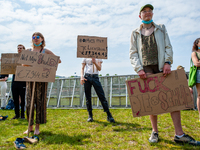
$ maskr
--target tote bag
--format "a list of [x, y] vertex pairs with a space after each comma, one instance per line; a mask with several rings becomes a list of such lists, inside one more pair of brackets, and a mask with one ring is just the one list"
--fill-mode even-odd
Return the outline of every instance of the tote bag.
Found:
[[[195, 67], [192, 61], [192, 59], [191, 57], [190, 68], [189, 76], [188, 85], [190, 87], [194, 87], [192, 86], [196, 85], [196, 81], [197, 73], [196, 75], [197, 69], [196, 65]], [[192, 67], [191, 65], [192, 63]]]

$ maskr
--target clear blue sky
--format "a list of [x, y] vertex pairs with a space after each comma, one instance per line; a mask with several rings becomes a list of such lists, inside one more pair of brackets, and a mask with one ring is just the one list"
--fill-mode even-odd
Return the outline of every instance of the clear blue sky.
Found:
[[172, 66], [172, 70], [175, 70], [178, 65], [184, 66], [186, 71], [189, 71], [192, 44], [196, 38], [200, 37], [199, 23], [200, 19], [199, 0], [148, 0], [97, 0], [29, 0], [0, 0], [0, 32], [1, 36], [0, 41], [0, 53], [13, 53], [17, 52], [17, 45], [21, 43], [27, 48], [31, 48], [31, 37], [33, 33], [37, 31], [42, 33], [44, 35], [46, 42], [46, 47], [52, 51], [57, 55], [61, 57], [62, 63], [58, 66], [57, 75], [65, 76], [67, 77], [75, 74], [80, 75], [81, 65], [82, 58], [76, 58], [77, 44], [77, 35], [100, 36], [108, 38], [108, 59], [103, 61], [101, 74], [104, 75], [108, 74], [112, 75], [116, 74], [120, 75], [131, 74], [136, 74], [131, 66], [129, 58], [129, 51], [131, 31], [136, 28], [141, 24], [138, 14], [141, 6], [148, 3], [152, 4], [155, 7], [153, 21], [158, 24], [165, 24], [169, 34], [174, 53], [174, 62]]

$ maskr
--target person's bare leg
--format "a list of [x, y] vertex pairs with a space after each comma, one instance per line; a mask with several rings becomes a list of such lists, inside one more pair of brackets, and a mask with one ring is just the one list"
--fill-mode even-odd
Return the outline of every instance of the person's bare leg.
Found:
[[36, 124], [35, 130], [34, 134], [37, 135], [39, 135], [40, 134], [39, 129], [39, 125], [41, 124]]
[[200, 119], [200, 84], [198, 83], [196, 84], [197, 92], [197, 106], [199, 114], [199, 121]]
[[[34, 125], [30, 126], [29, 131], [30, 132], [34, 131], [33, 130], [33, 126]], [[28, 129], [23, 133], [24, 134], [28, 134]]]
[[151, 124], [152, 126], [152, 130], [157, 133], [158, 133], [157, 122], [157, 115], [150, 115]]
[[184, 133], [182, 129], [181, 122], [181, 116], [180, 111], [175, 111], [170, 113], [171, 115], [171, 116], [174, 126], [175, 130], [175, 134], [179, 136], [183, 135]]

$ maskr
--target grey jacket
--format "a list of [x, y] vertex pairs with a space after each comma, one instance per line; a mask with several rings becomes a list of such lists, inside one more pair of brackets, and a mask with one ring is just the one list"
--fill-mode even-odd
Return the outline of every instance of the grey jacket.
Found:
[[[158, 66], [160, 71], [162, 71], [165, 62], [170, 61], [172, 65], [173, 61], [173, 53], [172, 48], [167, 31], [164, 25], [162, 24], [158, 24], [158, 25], [153, 22], [154, 27], [155, 25], [154, 33], [157, 45], [158, 51]], [[140, 27], [132, 31], [130, 45], [130, 50], [129, 54], [131, 63], [135, 71], [135, 72], [139, 73], [138, 72], [143, 69], [142, 60], [142, 53], [141, 49], [142, 43], [141, 36], [141, 32], [142, 24]]]

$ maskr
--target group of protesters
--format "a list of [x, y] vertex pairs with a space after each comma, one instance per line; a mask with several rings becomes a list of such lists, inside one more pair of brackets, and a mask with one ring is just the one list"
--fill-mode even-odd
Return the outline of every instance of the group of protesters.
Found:
[[[157, 24], [152, 20], [154, 7], [150, 4], [145, 4], [147, 5], [142, 6], [139, 12], [139, 17], [142, 21], [140, 27], [132, 31], [130, 43], [130, 53], [129, 53], [131, 64], [138, 75], [141, 79], [145, 80], [149, 75], [158, 73], [162, 72], [165, 77], [171, 73], [171, 65], [173, 62], [173, 52], [171, 43], [165, 25], [161, 24]], [[12, 119], [17, 119], [21, 117], [23, 120], [25, 117], [24, 113], [25, 97], [26, 94], [26, 116], [28, 121], [29, 119], [31, 99], [33, 93], [34, 95], [34, 102], [36, 105], [36, 124], [34, 134], [36, 135], [40, 134], [39, 127], [40, 124], [46, 123], [46, 106], [47, 86], [47, 82], [36, 82], [35, 91], [36, 92], [32, 93], [33, 84], [33, 82], [28, 82], [14, 81], [15, 74], [13, 75], [12, 88], [12, 92], [15, 103], [15, 115]], [[87, 121], [92, 123], [93, 119], [91, 96], [91, 90], [92, 86], [93, 86], [101, 102], [103, 108], [107, 115], [107, 120], [111, 123], [116, 123], [109, 109], [108, 103], [105, 96], [101, 83], [100, 83], [98, 74], [100, 70], [101, 72], [103, 60], [102, 59], [88, 58], [84, 58], [82, 62], [81, 75], [80, 83], [84, 84], [84, 88], [86, 97], [86, 104], [89, 117], [88, 117]], [[174, 141], [178, 143], [188, 143], [192, 145], [199, 146], [200, 142], [195, 140], [190, 136], [184, 133], [181, 123], [181, 115], [180, 111], [170, 112], [174, 126], [175, 130], [175, 134]], [[42, 53], [55, 55], [49, 50], [45, 48], [45, 39], [43, 35], [39, 32], [35, 32], [32, 36], [32, 48], [26, 50]], [[157, 143], [159, 140], [159, 136], [157, 122], [157, 115], [150, 115], [150, 117], [152, 128], [152, 132], [149, 139], [149, 143]], [[200, 37], [194, 43], [193, 47], [192, 58], [194, 65], [200, 68]], [[198, 110], [200, 110], [199, 100], [200, 98], [200, 69], [198, 69], [198, 79], [196, 87], [198, 92], [197, 103]], [[31, 117], [30, 128], [23, 133], [27, 134], [29, 132], [33, 132], [34, 109], [31, 111], [33, 112]], [[19, 53], [26, 48], [21, 43], [18, 47], [18, 53]], [[21, 116], [19, 110], [19, 101], [21, 101]], [[28, 65], [23, 64], [24, 67]], [[58, 61], [61, 63], [61, 60]]]

